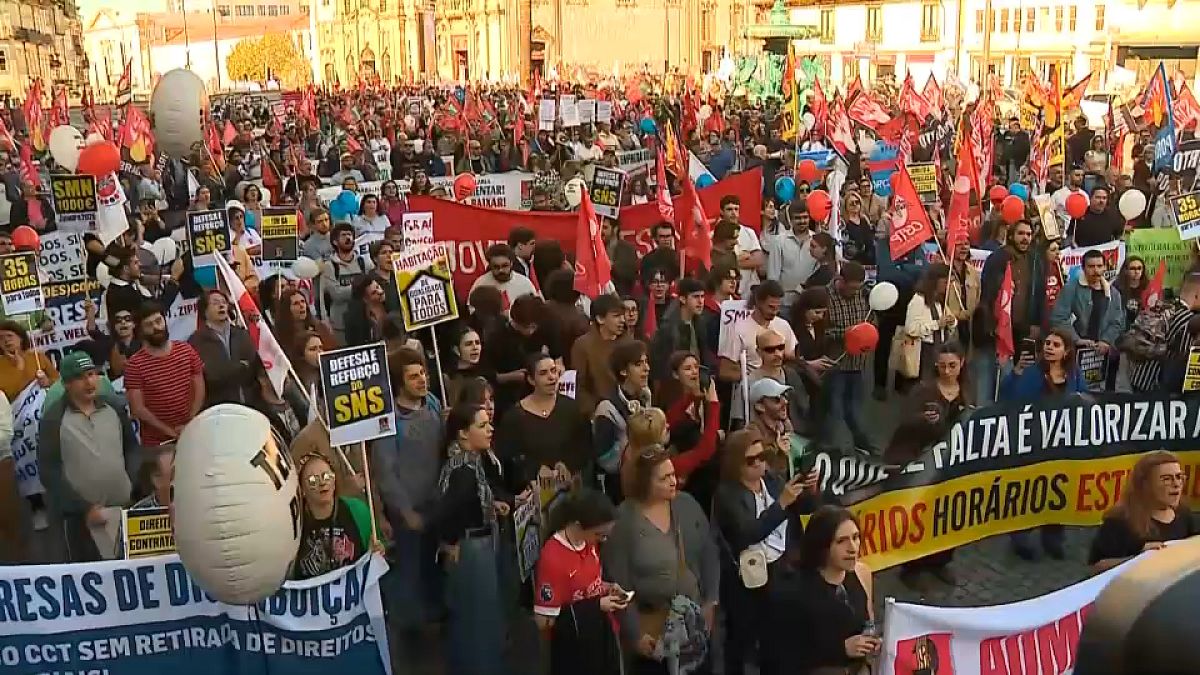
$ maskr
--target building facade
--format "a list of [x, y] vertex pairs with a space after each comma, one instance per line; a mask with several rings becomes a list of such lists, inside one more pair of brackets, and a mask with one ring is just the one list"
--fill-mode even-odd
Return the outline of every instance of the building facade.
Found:
[[0, 0], [0, 95], [9, 95], [21, 98], [34, 79], [41, 79], [49, 92], [49, 84], [67, 85], [71, 100], [79, 100], [87, 80], [87, 61], [81, 37], [81, 23], [73, 0], [62, 0], [31, 2]]

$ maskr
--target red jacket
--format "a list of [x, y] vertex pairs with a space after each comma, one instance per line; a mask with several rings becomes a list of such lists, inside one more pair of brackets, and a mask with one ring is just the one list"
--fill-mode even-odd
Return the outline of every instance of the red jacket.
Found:
[[700, 439], [694, 447], [680, 452], [670, 459], [679, 479], [683, 479], [710, 460], [716, 452], [720, 420], [719, 401], [705, 401], [685, 395], [680, 397], [666, 412], [667, 424], [672, 428], [689, 421], [687, 411], [693, 402], [705, 403], [704, 424]]

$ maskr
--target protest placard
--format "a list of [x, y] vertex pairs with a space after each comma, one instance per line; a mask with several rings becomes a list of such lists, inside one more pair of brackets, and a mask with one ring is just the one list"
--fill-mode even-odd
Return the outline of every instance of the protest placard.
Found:
[[595, 121], [598, 123], [611, 123], [613, 106], [612, 102], [608, 101], [602, 101], [598, 100], [596, 103], [596, 114]]
[[595, 166], [593, 180], [590, 193], [594, 209], [597, 215], [603, 217], [618, 218], [622, 201], [625, 174], [621, 170]]
[[299, 254], [298, 223], [297, 211], [293, 209], [266, 209], [263, 214], [260, 232], [262, 238], [261, 251], [261, 257], [263, 261], [295, 261]]
[[1200, 236], [1200, 192], [1191, 192], [1183, 195], [1169, 197], [1168, 202], [1174, 216], [1179, 234], [1182, 240], [1194, 239]]
[[218, 254], [225, 254], [232, 250], [232, 241], [229, 229], [227, 212], [222, 210], [187, 212], [188, 241], [195, 268], [212, 266], [216, 265], [213, 255]]
[[539, 100], [538, 117], [538, 127], [539, 131], [553, 131], [557, 117], [556, 99], [552, 98], [543, 98]]
[[84, 252], [83, 233], [77, 232], [58, 231], [41, 234], [41, 246], [39, 252], [39, 271], [44, 282], [49, 283], [64, 282], [80, 280], [86, 278], [86, 256]]
[[1182, 392], [1200, 391], [1200, 347], [1192, 347], [1189, 351], [1186, 364], [1186, 368], [1182, 388]]
[[559, 96], [559, 116], [564, 127], [574, 127], [579, 126], [580, 122], [576, 102], [576, 96], [564, 94]]
[[434, 244], [433, 216], [432, 212], [407, 212], [402, 215], [401, 228], [405, 248]]
[[38, 271], [38, 253], [31, 251], [23, 251], [16, 253], [0, 256], [0, 297], [5, 315], [9, 317], [36, 312], [44, 309], [45, 304]]
[[936, 166], [932, 163], [914, 163], [907, 166], [911, 178], [922, 203], [931, 203], [935, 201], [938, 195]]
[[1043, 234], [1046, 240], [1058, 240], [1061, 236], [1060, 223], [1055, 210], [1052, 197], [1049, 195], [1035, 195], [1034, 201], [1038, 211]]
[[527, 581], [532, 574], [540, 554], [541, 545], [539, 504], [537, 500], [531, 498], [517, 505], [513, 515], [518, 570], [522, 581]]
[[576, 369], [564, 371], [560, 376], [558, 384], [558, 393], [575, 400], [577, 393], [577, 384], [578, 374]]
[[576, 106], [578, 113], [580, 124], [591, 124], [595, 121], [596, 109], [596, 99], [584, 99], [577, 102]]
[[395, 409], [388, 371], [386, 347], [382, 342], [325, 352], [320, 355], [320, 367], [322, 395], [330, 433], [330, 443], [335, 446], [353, 444], [395, 434]]
[[57, 225], [60, 229], [68, 231], [93, 231], [97, 230], [98, 207], [96, 178], [90, 175], [51, 175], [50, 180]]
[[1107, 358], [1092, 347], [1079, 347], [1076, 354], [1078, 367], [1085, 384], [1090, 391], [1103, 391], [1107, 372]]
[[146, 509], [126, 510], [122, 511], [123, 525], [123, 546], [126, 559], [134, 559], [174, 553], [176, 549], [173, 534], [172, 522], [168, 507], [159, 507]]
[[406, 331], [412, 331], [458, 318], [458, 310], [454, 293], [452, 274], [449, 264], [449, 255], [444, 241], [409, 249], [393, 256], [394, 274], [400, 300], [402, 318]]

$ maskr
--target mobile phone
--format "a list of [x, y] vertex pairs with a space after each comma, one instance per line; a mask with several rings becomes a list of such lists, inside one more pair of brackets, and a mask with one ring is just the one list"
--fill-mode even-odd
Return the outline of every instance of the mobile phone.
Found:
[[630, 603], [634, 597], [635, 593], [633, 590], [625, 592], [623, 597], [626, 604]]
[[1026, 355], [1032, 357], [1036, 357], [1036, 347], [1037, 341], [1032, 338], [1023, 338], [1021, 341], [1017, 357], [1018, 362]]
[[817, 457], [817, 452], [805, 450], [800, 456], [796, 466], [796, 471], [798, 476], [805, 476], [813, 470]]
[[699, 368], [699, 382], [701, 391], [707, 391], [712, 381], [710, 368], [702, 364]]

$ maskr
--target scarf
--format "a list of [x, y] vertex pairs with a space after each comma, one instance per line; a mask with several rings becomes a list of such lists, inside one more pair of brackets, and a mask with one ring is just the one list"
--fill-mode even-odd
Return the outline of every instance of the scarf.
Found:
[[477, 494], [485, 525], [493, 525], [496, 521], [496, 517], [493, 492], [487, 479], [479, 453], [464, 451], [455, 440], [448, 448], [448, 458], [441, 470], [438, 483], [440, 492], [444, 495], [448, 489], [449, 479], [452, 472], [457, 469], [464, 466], [470, 466], [474, 471], [477, 484]]

